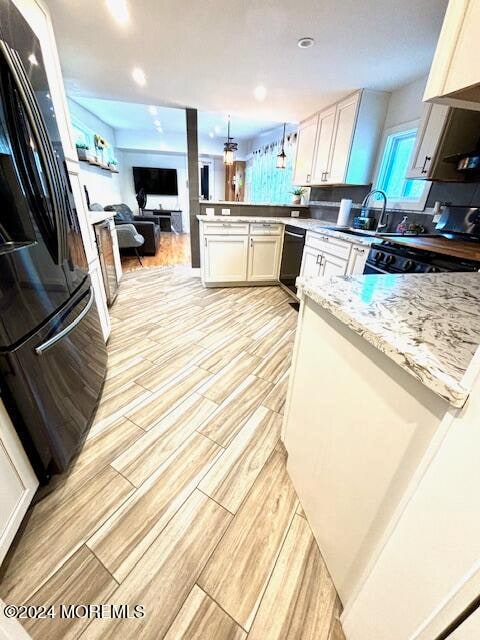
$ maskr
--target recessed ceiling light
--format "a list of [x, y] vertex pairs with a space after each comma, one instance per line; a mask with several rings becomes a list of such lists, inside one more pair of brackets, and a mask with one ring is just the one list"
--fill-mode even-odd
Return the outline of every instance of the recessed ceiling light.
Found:
[[129, 21], [129, 13], [127, 4], [126, 0], [106, 0], [106, 4], [109, 10], [113, 17], [120, 25], [125, 26]]
[[149, 106], [148, 109], [149, 113], [152, 115], [157, 115], [158, 112], [157, 107], [153, 106]]
[[221, 131], [221, 127], [218, 125], [217, 124], [214, 128], [215, 133], [219, 134]]
[[163, 128], [161, 126], [157, 126], [156, 128], [159, 133], [163, 133]]
[[311, 47], [314, 45], [314, 39], [310, 37], [303, 37], [299, 39], [297, 43], [298, 47], [303, 49]]
[[254, 96], [257, 101], [262, 102], [266, 99], [267, 91], [264, 85], [258, 85], [254, 90]]
[[38, 61], [34, 53], [31, 53], [28, 57], [29, 62], [33, 65], [38, 66]]
[[137, 67], [135, 68], [134, 68], [132, 72], [132, 76], [134, 80], [137, 84], [141, 86], [145, 86], [146, 82], [146, 77], [144, 72], [141, 68]]
[[162, 126], [161, 125], [161, 121], [157, 119], [154, 120], [154, 125], [158, 127]]
[[215, 135], [213, 131], [210, 131], [209, 133], [209, 137], [212, 138], [214, 138]]

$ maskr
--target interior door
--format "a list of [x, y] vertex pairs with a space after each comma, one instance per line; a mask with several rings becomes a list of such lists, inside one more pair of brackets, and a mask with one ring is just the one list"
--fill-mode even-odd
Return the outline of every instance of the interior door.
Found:
[[331, 154], [330, 166], [327, 172], [326, 179], [326, 183], [337, 184], [344, 183], [348, 164], [355, 126], [358, 106], [360, 96], [358, 93], [337, 104], [335, 128]]
[[316, 185], [327, 181], [327, 178], [334, 130], [336, 106], [334, 106], [320, 113], [318, 123], [318, 128], [314, 166], [312, 184]]

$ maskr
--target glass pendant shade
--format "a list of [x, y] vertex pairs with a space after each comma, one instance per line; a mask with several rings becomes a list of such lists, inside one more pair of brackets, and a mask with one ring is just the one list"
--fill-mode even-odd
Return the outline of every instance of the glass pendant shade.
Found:
[[228, 125], [227, 140], [224, 144], [224, 165], [230, 166], [234, 164], [234, 153], [238, 148], [238, 144], [234, 142], [232, 137], [230, 135], [230, 115], [228, 118]]

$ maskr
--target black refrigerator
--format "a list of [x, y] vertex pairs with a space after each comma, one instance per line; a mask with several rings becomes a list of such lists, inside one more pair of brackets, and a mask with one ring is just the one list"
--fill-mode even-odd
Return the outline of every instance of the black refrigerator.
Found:
[[52, 475], [66, 470], [82, 446], [94, 415], [105, 377], [107, 357], [67, 170], [39, 41], [11, 0], [0, 0], [0, 393], [40, 481], [46, 484]]

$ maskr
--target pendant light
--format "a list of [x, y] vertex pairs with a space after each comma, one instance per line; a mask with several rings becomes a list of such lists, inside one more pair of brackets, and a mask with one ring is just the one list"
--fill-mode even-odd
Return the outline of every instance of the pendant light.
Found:
[[238, 144], [234, 142], [232, 137], [230, 135], [230, 116], [228, 116], [228, 123], [227, 140], [224, 144], [224, 164], [229, 166], [233, 165], [234, 161], [234, 153], [238, 148]]
[[279, 169], [285, 169], [286, 167], [286, 162], [287, 158], [284, 150], [285, 136], [286, 123], [284, 123], [281, 152], [277, 155], [277, 159], [276, 166]]

